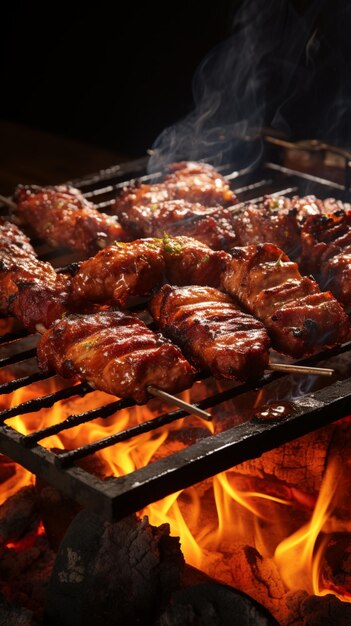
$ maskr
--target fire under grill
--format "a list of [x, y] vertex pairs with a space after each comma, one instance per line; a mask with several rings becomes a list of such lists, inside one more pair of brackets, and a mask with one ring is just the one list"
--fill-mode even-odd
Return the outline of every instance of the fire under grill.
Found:
[[[182, 449], [167, 455], [121, 477], [101, 478], [78, 466], [76, 462], [100, 450], [114, 446], [116, 458], [119, 453], [118, 444], [157, 430], [185, 418], [184, 429], [187, 423], [187, 413], [181, 410], [147, 413], [145, 421], [118, 431], [118, 412], [133, 407], [135, 402], [125, 399], [112, 401], [99, 407], [71, 415], [59, 422], [24, 436], [6, 421], [17, 416], [24, 416], [55, 405], [58, 401], [86, 397], [95, 391], [85, 383], [68, 386], [61, 380], [60, 388], [46, 395], [20, 403], [12, 402], [10, 407], [0, 411], [0, 451], [80, 503], [111, 520], [117, 520], [151, 503], [245, 461], [348, 415], [351, 403], [351, 341], [343, 346], [325, 351], [296, 363], [333, 367], [335, 371], [333, 378], [320, 380], [307, 394], [303, 388], [287, 400], [285, 382], [292, 376], [278, 372], [271, 372], [255, 383], [208, 385], [209, 393], [196, 402], [200, 408], [213, 410], [214, 419], [221, 415], [222, 407], [241, 398], [245, 394], [266, 389], [275, 384], [275, 397], [286, 409], [283, 416], [269, 421], [254, 411], [248, 419], [235, 419], [218, 433], [212, 434], [204, 428], [201, 436]], [[231, 182], [240, 201], [256, 200], [266, 194], [288, 195], [312, 193], [323, 198], [331, 196], [348, 201], [350, 197], [349, 184], [349, 159], [347, 154], [342, 154], [345, 161], [344, 180], [333, 182], [314, 174], [298, 172], [282, 164], [280, 158], [266, 158], [258, 165], [238, 172], [227, 166], [223, 172]], [[118, 166], [72, 183], [77, 187], [102, 210], [107, 211], [120, 187], [133, 178], [148, 182], [153, 178], [145, 173], [146, 159], [141, 160]], [[40, 444], [46, 437], [59, 434], [99, 418], [107, 419], [115, 415], [116, 432], [86, 445], [56, 453]], [[21, 364], [21, 372], [26, 371], [26, 363], [35, 357], [35, 337], [29, 348], [26, 331], [4, 333], [0, 338], [0, 368]], [[8, 397], [18, 390], [54, 377], [55, 373], [45, 374], [27, 369], [31, 372], [0, 384], [0, 396]], [[61, 264], [61, 253], [46, 249], [38, 242], [38, 249], [42, 259], [49, 260], [58, 268]], [[314, 152], [318, 151], [316, 145], [312, 144]]]

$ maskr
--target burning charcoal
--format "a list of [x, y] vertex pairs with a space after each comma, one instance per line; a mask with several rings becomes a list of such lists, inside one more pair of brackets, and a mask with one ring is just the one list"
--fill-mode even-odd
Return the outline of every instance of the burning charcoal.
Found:
[[157, 528], [149, 524], [146, 518], [141, 521], [134, 516], [130, 516], [114, 524], [103, 522], [101, 518], [84, 510], [76, 518], [66, 534], [59, 551], [49, 585], [46, 608], [47, 619], [51, 626], [81, 626], [85, 625], [96, 626], [106, 622], [115, 626], [131, 624], [152, 624], [172, 592], [180, 587], [184, 564], [178, 538], [169, 537], [169, 527], [165, 524]]
[[283, 626], [349, 626], [351, 622], [351, 605], [341, 601], [333, 595], [319, 596], [310, 596], [305, 592], [299, 591], [287, 595], [287, 604], [291, 611], [290, 617], [283, 622]]
[[153, 626], [197, 626], [200, 622], [201, 626], [212, 626], [217, 623], [223, 626], [268, 626], [279, 626], [276, 621], [263, 607], [247, 596], [227, 586], [212, 581], [173, 593], [170, 605]]
[[11, 497], [6, 500], [4, 504], [0, 507], [0, 545], [10, 541], [15, 541], [21, 538], [26, 531], [33, 529], [33, 525], [39, 522], [37, 511], [37, 499], [35, 493], [34, 487], [24, 487]]

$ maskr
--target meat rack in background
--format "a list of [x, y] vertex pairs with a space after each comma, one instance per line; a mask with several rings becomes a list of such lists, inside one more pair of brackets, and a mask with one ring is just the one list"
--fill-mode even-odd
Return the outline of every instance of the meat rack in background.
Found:
[[[179, 410], [158, 414], [142, 423], [118, 433], [118, 411], [133, 406], [133, 401], [115, 400], [102, 407], [72, 415], [61, 422], [28, 435], [23, 435], [5, 422], [16, 415], [25, 415], [53, 405], [60, 400], [94, 393], [86, 383], [63, 387], [53, 393], [19, 404], [0, 413], [0, 451], [79, 502], [110, 520], [116, 520], [170, 494], [218, 473], [319, 428], [348, 414], [351, 406], [351, 343], [326, 351], [297, 363], [332, 367], [336, 370], [333, 378], [320, 380], [309, 394], [298, 393], [288, 400], [284, 393], [289, 375], [273, 372], [266, 375], [258, 382], [227, 386], [209, 394], [198, 403], [201, 408], [213, 410], [214, 416], [220, 416], [223, 404], [240, 399], [246, 392], [266, 388], [283, 378], [282, 395], [277, 400], [286, 407], [285, 415], [278, 420], [266, 421], [252, 415], [248, 420], [236, 420], [217, 434], [211, 435], [204, 429], [201, 437], [183, 449], [151, 463], [125, 476], [102, 479], [74, 464], [79, 459], [89, 456], [101, 449], [113, 446], [118, 456], [118, 443], [165, 426], [184, 417], [186, 412]], [[229, 165], [220, 169], [230, 182], [240, 201], [255, 200], [266, 194], [288, 195], [312, 193], [322, 198], [332, 196], [348, 202], [350, 198], [350, 171], [351, 153], [315, 141], [293, 144], [282, 139], [266, 135], [264, 139], [265, 150], [260, 164], [237, 171]], [[120, 188], [127, 182], [135, 179], [146, 182], [156, 179], [146, 173], [147, 158], [116, 166], [73, 182], [100, 209], [107, 212]], [[116, 413], [116, 433], [91, 444], [56, 454], [39, 445], [44, 438], [90, 422], [98, 418], [106, 418]], [[35, 346], [28, 349], [26, 333], [6, 333], [0, 339], [0, 349], [11, 348], [11, 353], [0, 359], [0, 368], [19, 363], [25, 369], [27, 360], [35, 356]], [[36, 371], [0, 385], [0, 394], [12, 394], [16, 390], [51, 377]], [[62, 264], [62, 251], [53, 252], [38, 244], [37, 249], [45, 260], [49, 259], [57, 267]], [[302, 162], [308, 171], [298, 171], [294, 165]]]

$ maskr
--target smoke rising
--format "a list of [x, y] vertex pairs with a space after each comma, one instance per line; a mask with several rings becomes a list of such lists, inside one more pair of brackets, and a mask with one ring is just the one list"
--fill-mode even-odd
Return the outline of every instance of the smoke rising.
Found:
[[[245, 0], [236, 13], [231, 36], [209, 53], [196, 72], [193, 81], [194, 110], [189, 114], [162, 132], [153, 145], [148, 169], [153, 172], [163, 168], [167, 163], [184, 159], [209, 161], [216, 166], [229, 162], [242, 167], [253, 163], [261, 156], [260, 128], [269, 127], [280, 133], [297, 138], [301, 135], [307, 138], [318, 135], [317, 120], [320, 125], [319, 134], [328, 135], [328, 118], [330, 127], [330, 110], [333, 115], [333, 125], [350, 111], [351, 98], [336, 88], [332, 68], [334, 63], [340, 69], [342, 49], [337, 46], [327, 54], [330, 25], [327, 11], [337, 11], [336, 19], [339, 30], [347, 17], [350, 26], [351, 8], [341, 2], [329, 3], [325, 0], [304, 1], [276, 0]], [[324, 71], [332, 75], [333, 93], [320, 95], [319, 91]], [[317, 76], [318, 80], [317, 90], [313, 85]], [[246, 141], [256, 136], [256, 141]], [[337, 38], [334, 25], [334, 41]]]

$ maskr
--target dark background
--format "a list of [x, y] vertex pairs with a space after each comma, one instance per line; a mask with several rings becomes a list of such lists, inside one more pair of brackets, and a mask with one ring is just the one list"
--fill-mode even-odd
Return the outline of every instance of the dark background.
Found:
[[[243, 2], [232, 0], [211, 3], [183, 2], [165, 4], [153, 3], [116, 3], [113, 9], [104, 1], [79, 7], [64, 2], [44, 5], [31, 2], [15, 2], [2, 9], [1, 32], [1, 90], [0, 113], [3, 149], [1, 158], [4, 163], [4, 150], [14, 161], [15, 149], [9, 147], [10, 129], [27, 127], [96, 146], [110, 155], [132, 158], [145, 154], [161, 131], [192, 110], [192, 78], [197, 67], [206, 54], [241, 26], [235, 21]], [[262, 125], [274, 125], [294, 139], [306, 137], [322, 137], [343, 145], [350, 145], [351, 125], [350, 3], [346, 0], [326, 1], [268, 0], [260, 5], [265, 6], [264, 41], [274, 40], [271, 53], [262, 59], [261, 73], [264, 78], [264, 99], [269, 95]], [[24, 146], [20, 139], [16, 152], [46, 152], [31, 133]], [[298, 54], [291, 53], [290, 40], [300, 36], [303, 44]], [[287, 66], [290, 78], [282, 90], [278, 88]], [[95, 163], [89, 161], [85, 166], [88, 172]], [[259, 31], [257, 41], [262, 39]]]

